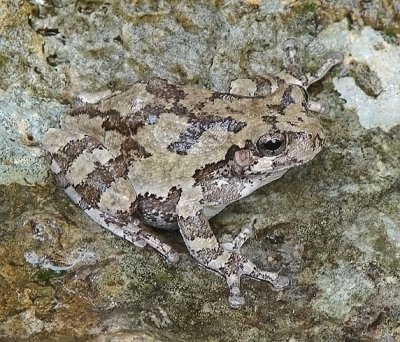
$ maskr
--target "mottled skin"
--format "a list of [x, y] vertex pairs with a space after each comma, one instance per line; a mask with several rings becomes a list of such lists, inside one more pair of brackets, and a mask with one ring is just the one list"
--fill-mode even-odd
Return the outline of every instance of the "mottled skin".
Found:
[[[99, 224], [140, 247], [150, 245], [175, 263], [178, 259], [177, 253], [150, 233], [146, 226], [179, 230], [191, 255], [201, 264], [221, 274], [226, 278], [230, 291], [229, 301], [233, 308], [245, 303], [240, 291], [240, 276], [245, 275], [270, 282], [276, 289], [288, 285], [288, 279], [275, 273], [261, 270], [240, 254], [240, 247], [251, 234], [246, 228], [229, 244], [220, 245], [207, 221], [229, 204], [248, 195], [258, 188], [280, 177], [290, 168], [311, 160], [322, 148], [324, 136], [317, 120], [308, 116], [308, 108], [321, 109], [318, 104], [310, 103], [306, 92], [307, 78], [301, 74], [296, 58], [294, 44], [286, 44], [291, 70], [280, 75], [254, 79], [252, 96], [218, 93], [192, 86], [175, 85], [160, 79], [135, 84], [126, 91], [112, 94], [102, 101], [73, 110], [62, 118], [61, 129], [50, 129], [43, 138], [43, 145], [51, 157], [51, 169], [69, 197]], [[338, 60], [332, 60], [329, 66], [336, 64]]]

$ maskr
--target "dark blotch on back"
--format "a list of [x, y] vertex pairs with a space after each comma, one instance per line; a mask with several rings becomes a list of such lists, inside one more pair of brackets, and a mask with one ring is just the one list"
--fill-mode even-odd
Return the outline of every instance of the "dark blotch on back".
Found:
[[278, 121], [277, 117], [274, 115], [267, 115], [262, 117], [264, 122], [270, 125], [275, 129], [276, 127], [276, 125]]
[[118, 132], [125, 136], [128, 136], [136, 134], [138, 129], [144, 126], [144, 123], [142, 117], [133, 113], [123, 118], [118, 112], [110, 110], [104, 118], [104, 123], [103, 121], [102, 127], [107, 131], [113, 130]]
[[98, 117], [103, 118], [103, 122], [102, 126], [106, 131], [110, 130], [114, 130], [124, 135], [132, 134], [136, 134], [137, 130], [144, 125], [143, 117], [135, 113], [122, 117], [118, 111], [112, 109], [106, 111], [102, 111], [96, 108], [92, 105], [88, 105], [86, 106], [80, 107], [71, 111], [68, 115], [73, 116], [88, 115], [90, 119]]
[[75, 159], [79, 157], [84, 151], [91, 152], [95, 149], [101, 147], [100, 143], [94, 139], [86, 135], [83, 139], [69, 141], [60, 151], [52, 155], [52, 157], [57, 163], [60, 167], [62, 171], [61, 172], [64, 176]]
[[92, 105], [85, 105], [72, 110], [67, 114], [70, 116], [76, 116], [85, 115], [85, 114], [89, 116], [89, 118], [98, 117], [106, 117], [111, 114], [118, 113], [117, 111], [113, 110], [106, 111], [102, 111], [96, 108]]
[[146, 86], [146, 91], [155, 96], [159, 98], [163, 98], [167, 101], [178, 102], [185, 97], [185, 93], [180, 87], [165, 80], [158, 78], [156, 78], [149, 81]]
[[98, 162], [95, 163], [96, 169], [87, 176], [84, 181], [77, 185], [74, 186], [76, 190], [82, 197], [84, 199], [87, 206], [96, 208], [100, 199], [101, 194], [109, 187], [116, 177], [110, 171], [108, 165], [103, 165]]
[[244, 122], [239, 122], [231, 117], [222, 117], [207, 115], [196, 117], [190, 118], [188, 122], [188, 126], [186, 130], [180, 134], [178, 141], [172, 143], [168, 146], [168, 150], [175, 153], [182, 155], [186, 155], [188, 150], [194, 145], [196, 144], [204, 132], [218, 126], [225, 128], [229, 132], [237, 133], [244, 128], [247, 124]]
[[73, 140], [69, 142], [62, 149], [63, 152], [68, 155], [76, 157], [82, 154], [83, 151], [91, 152], [101, 146], [100, 142], [88, 136], [86, 136], [82, 139], [78, 140]]
[[137, 141], [130, 136], [128, 136], [121, 145], [120, 152], [120, 153], [123, 158], [121, 162], [123, 162], [128, 165], [129, 165], [134, 161], [138, 159], [151, 157], [151, 153], [147, 152], [145, 148]]
[[290, 104], [294, 104], [296, 103], [292, 96], [293, 86], [294, 85], [289, 85], [285, 90], [282, 96], [280, 104], [276, 105], [269, 105], [268, 108], [272, 109], [282, 115], [285, 115], [284, 111]]
[[[137, 133], [138, 129], [144, 126], [148, 116], [151, 114], [157, 113], [157, 108], [146, 108], [147, 106], [140, 112], [130, 114], [126, 116], [121, 116], [119, 112], [114, 110], [101, 111], [92, 107], [85, 107], [73, 113], [74, 115], [81, 114], [87, 114], [90, 118], [95, 117], [102, 117], [103, 119], [102, 127], [106, 131], [115, 131], [127, 138], [122, 143], [120, 152], [125, 158], [126, 164], [130, 164], [133, 160], [140, 158], [148, 158], [151, 154], [147, 152], [143, 146], [134, 139], [134, 137]], [[95, 139], [91, 138], [93, 142]], [[79, 148], [78, 143], [76, 147]]]

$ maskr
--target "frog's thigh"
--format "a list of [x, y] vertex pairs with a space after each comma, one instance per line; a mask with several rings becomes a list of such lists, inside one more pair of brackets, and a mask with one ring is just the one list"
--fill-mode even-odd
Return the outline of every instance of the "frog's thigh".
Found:
[[78, 133], [52, 129], [44, 137], [44, 148], [50, 152], [52, 158], [51, 165], [52, 170], [55, 174], [57, 179], [69, 197], [83, 209], [94, 208], [118, 218], [122, 218], [131, 215], [135, 212], [137, 204], [137, 197], [134, 189], [127, 176], [124, 165], [117, 159], [97, 140], [90, 136]]
[[97, 223], [119, 236], [139, 247], [149, 245], [161, 253], [171, 262], [176, 262], [179, 258], [178, 254], [167, 245], [159, 240], [147, 231], [143, 226], [139, 226], [139, 221], [132, 218], [136, 210], [137, 204], [136, 194], [132, 185], [126, 175], [125, 168], [98, 140], [83, 134], [61, 130], [51, 129], [45, 135], [43, 139], [43, 146], [51, 155], [51, 168], [55, 175], [57, 180], [71, 200], [79, 206]]

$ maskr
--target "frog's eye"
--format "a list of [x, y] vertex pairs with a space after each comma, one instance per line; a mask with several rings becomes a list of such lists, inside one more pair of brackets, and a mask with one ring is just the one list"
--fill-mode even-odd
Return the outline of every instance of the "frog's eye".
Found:
[[257, 142], [257, 147], [260, 153], [261, 153], [265, 156], [274, 156], [278, 155], [283, 151], [285, 150], [286, 144], [286, 140], [285, 135], [284, 135], [280, 133], [274, 133], [270, 134], [266, 134], [260, 137], [258, 141]]

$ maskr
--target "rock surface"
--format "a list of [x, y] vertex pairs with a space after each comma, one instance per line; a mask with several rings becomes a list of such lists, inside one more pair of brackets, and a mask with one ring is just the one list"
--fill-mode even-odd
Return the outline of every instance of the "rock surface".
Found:
[[[399, 67], [400, 2], [257, 1], [59, 1], [37, 0], [26, 2], [12, 0], [0, 3], [0, 236], [0, 341], [313, 341], [400, 341], [400, 258], [400, 154]], [[221, 278], [199, 267], [189, 256], [178, 234], [170, 233], [161, 235], [181, 253], [182, 261], [177, 265], [169, 265], [157, 254], [147, 249], [140, 251], [92, 223], [54, 184], [38, 143], [44, 131], [57, 125], [61, 115], [70, 108], [73, 96], [80, 92], [122, 87], [146, 77], [157, 76], [184, 83], [198, 84], [219, 91], [227, 91], [230, 80], [282, 70], [281, 43], [288, 37], [296, 37], [304, 47], [301, 53], [305, 70], [317, 70], [329, 49], [343, 52], [346, 61], [311, 89], [311, 96], [331, 106], [328, 114], [319, 115], [327, 134], [327, 146], [311, 163], [296, 169], [247, 198], [230, 206], [211, 222], [218, 236], [234, 234], [246, 223], [252, 222], [257, 233], [243, 250], [261, 265], [272, 267], [283, 265], [282, 272], [292, 277], [292, 287], [276, 293], [263, 283], [243, 281], [247, 304], [239, 310], [231, 310], [226, 302], [227, 291]]]

